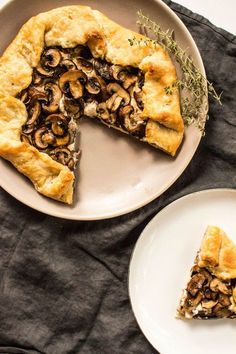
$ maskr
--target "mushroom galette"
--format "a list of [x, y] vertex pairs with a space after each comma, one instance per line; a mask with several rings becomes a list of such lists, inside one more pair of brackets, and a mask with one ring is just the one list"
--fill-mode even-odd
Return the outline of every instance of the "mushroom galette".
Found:
[[[138, 39], [144, 37], [120, 26], [97, 11], [85, 6], [72, 6], [55, 9], [32, 18], [26, 23], [0, 59], [0, 79], [2, 83], [0, 90], [0, 155], [12, 162], [17, 169], [31, 179], [37, 191], [51, 198], [71, 204], [73, 195], [74, 171], [79, 154], [75, 146], [75, 140], [78, 129], [78, 124], [80, 117], [89, 117], [150, 144], [174, 156], [183, 139], [184, 126], [180, 111], [179, 94], [175, 84], [177, 79], [175, 68], [166, 52], [161, 47], [149, 41], [144, 45], [135, 44], [131, 47], [129, 41], [134, 36]], [[172, 94], [167, 94], [166, 87], [172, 87]]]
[[209, 225], [204, 236], [200, 250], [195, 260], [195, 264], [191, 270], [191, 276], [184, 292], [177, 311], [177, 317], [188, 319], [203, 319], [236, 318], [236, 246], [227, 236], [224, 231], [217, 227]]

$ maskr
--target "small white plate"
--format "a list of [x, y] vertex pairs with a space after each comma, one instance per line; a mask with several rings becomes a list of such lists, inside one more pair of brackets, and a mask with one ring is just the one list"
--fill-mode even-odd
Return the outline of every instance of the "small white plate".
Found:
[[191, 194], [177, 200], [166, 207], [151, 220], [142, 233], [137, 243], [131, 260], [129, 278], [129, 290], [132, 307], [138, 323], [142, 331], [153, 346], [163, 354], [223, 354], [236, 354], [236, 320], [216, 320], [202, 321], [198, 320], [184, 321], [175, 318], [175, 313], [182, 291], [186, 283], [203, 235], [207, 225], [215, 225], [221, 227], [236, 244], [236, 224], [235, 220], [236, 202], [236, 191], [228, 189], [214, 189]]
[[[148, 203], [157, 197], [173, 184], [190, 162], [195, 152], [201, 138], [200, 132], [194, 127], [186, 129], [185, 139], [177, 157], [173, 158], [151, 147], [141, 143], [121, 133], [85, 119], [81, 125], [81, 134], [80, 147], [82, 151], [79, 169], [79, 174], [75, 187], [75, 201], [72, 207], [63, 204], [44, 197], [35, 191], [30, 181], [15, 170], [10, 164], [0, 159], [0, 185], [10, 194], [25, 204], [47, 214], [68, 219], [81, 220], [92, 220], [112, 217], [127, 213]], [[200, 54], [188, 30], [171, 9], [159, 0], [137, 0], [133, 1], [121, 0], [112, 1], [108, 0], [74, 0], [72, 4], [88, 5], [101, 11], [122, 25], [133, 30], [137, 30], [136, 21], [136, 12], [140, 9], [146, 14], [150, 14], [154, 20], [158, 21], [163, 28], [174, 30], [176, 39], [183, 48], [188, 48], [189, 52], [204, 76], [205, 74]], [[59, 6], [68, 5], [68, 0], [11, 0], [0, 10], [0, 53], [4, 50], [14, 37], [24, 22], [32, 16]]]

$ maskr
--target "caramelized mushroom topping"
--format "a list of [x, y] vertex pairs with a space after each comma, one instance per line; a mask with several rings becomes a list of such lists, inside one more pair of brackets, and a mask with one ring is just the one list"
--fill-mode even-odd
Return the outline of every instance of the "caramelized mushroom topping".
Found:
[[65, 96], [63, 99], [63, 103], [64, 107], [63, 108], [63, 113], [64, 111], [67, 116], [68, 114], [71, 116], [78, 118], [83, 110], [83, 104], [82, 102], [78, 100], [73, 100], [75, 99], [71, 98]]
[[87, 91], [92, 94], [95, 95], [99, 93], [101, 89], [101, 86], [98, 79], [96, 77], [92, 77], [88, 79], [86, 86]]
[[67, 132], [67, 134], [61, 137], [57, 137], [56, 140], [55, 144], [53, 145], [58, 146], [65, 146], [71, 143], [71, 137], [69, 132]]
[[192, 268], [191, 277], [186, 290], [186, 296], [181, 306], [180, 312], [185, 316], [187, 313], [187, 317], [200, 318], [200, 319], [209, 318], [222, 318], [226, 317], [235, 318], [236, 316], [231, 310], [233, 302], [232, 301], [232, 289], [234, 285], [229, 281], [222, 281], [213, 275], [205, 268], [201, 268], [196, 265]]
[[62, 70], [69, 71], [76, 70], [77, 68], [75, 63], [71, 60], [67, 59], [63, 59], [60, 64]]
[[193, 296], [195, 296], [202, 287], [204, 283], [206, 278], [200, 273], [198, 273], [193, 276], [190, 281], [187, 288], [188, 292]]
[[44, 68], [41, 64], [40, 62], [36, 68], [37, 72], [41, 75], [47, 77], [52, 77], [54, 73], [54, 70], [51, 69], [51, 70], [48, 68]]
[[85, 59], [81, 58], [79, 58], [75, 60], [75, 63], [78, 69], [83, 71], [85, 73], [89, 73], [93, 71], [93, 64], [89, 61]]
[[219, 279], [215, 278], [211, 281], [210, 285], [210, 289], [215, 292], [220, 292], [227, 295], [231, 295], [232, 291], [229, 289], [228, 288], [225, 283], [221, 282]]
[[146, 126], [146, 122], [142, 119], [139, 113], [135, 112], [134, 113], [134, 108], [130, 105], [129, 105], [120, 108], [119, 115], [121, 119], [123, 125], [126, 129], [128, 131], [132, 134], [140, 135], [144, 135], [144, 131]]
[[35, 123], [39, 117], [39, 116], [41, 112], [41, 107], [39, 102], [38, 101], [34, 101], [32, 105], [30, 106], [29, 110], [29, 114], [27, 122], [27, 125], [31, 125]]
[[45, 92], [34, 89], [30, 90], [29, 90], [28, 94], [29, 98], [29, 103], [32, 103], [38, 101], [39, 103], [44, 102], [48, 102], [48, 98]]
[[59, 50], [54, 48], [49, 48], [51, 49], [46, 50], [44, 54], [44, 66], [47, 67], [55, 68], [56, 67], [60, 64], [61, 58], [61, 54]]
[[139, 69], [128, 66], [113, 65], [105, 60], [98, 59], [93, 57], [88, 47], [83, 45], [79, 45], [74, 48], [49, 47], [44, 50], [39, 63], [33, 72], [31, 85], [21, 92], [18, 96], [25, 105], [28, 113], [28, 120], [22, 128], [21, 139], [48, 154], [54, 159], [74, 170], [77, 158], [75, 152], [70, 150], [74, 139], [76, 129], [74, 121], [84, 115], [101, 119], [104, 123], [118, 127], [141, 139], [145, 134], [146, 123], [140, 114], [144, 107], [141, 89], [144, 81], [144, 76]]
[[55, 142], [55, 137], [50, 130], [46, 129], [48, 128], [44, 126], [40, 128], [36, 130], [36, 131], [34, 134], [34, 142], [37, 148], [38, 147], [40, 149], [45, 149], [49, 146], [47, 145], [53, 145]]
[[143, 98], [143, 94], [141, 90], [139, 91], [134, 91], [133, 95], [139, 109], [142, 110], [144, 109]]
[[47, 93], [48, 101], [45, 105], [45, 102], [42, 106], [43, 110], [47, 113], [54, 113], [58, 111], [60, 100], [62, 96], [60, 88], [55, 84], [50, 82], [45, 85], [45, 92]]
[[205, 301], [206, 300], [202, 301], [202, 307], [206, 309], [210, 309], [214, 307], [217, 303], [217, 301], [211, 301], [213, 300]]
[[67, 165], [72, 171], [74, 168], [74, 161], [72, 152], [67, 148], [63, 147], [64, 148], [57, 148], [53, 150], [50, 152], [50, 156], [55, 160], [64, 165]]
[[134, 85], [137, 80], [137, 75], [132, 74], [130, 69], [128, 67], [124, 67], [117, 65], [113, 65], [111, 68], [112, 74], [115, 80], [122, 82], [122, 84], [125, 89], [127, 89], [132, 85]]
[[119, 84], [115, 83], [110, 83], [107, 87], [107, 92], [112, 95], [106, 102], [107, 108], [113, 112], [117, 111], [121, 104], [122, 105], [124, 106], [129, 104], [130, 100], [130, 96]]
[[21, 134], [21, 141], [26, 143], [31, 144], [31, 140], [30, 137], [23, 134]]
[[105, 62], [102, 62], [96, 59], [95, 58], [93, 62], [94, 66], [94, 67], [98, 75], [99, 75], [104, 79], [108, 81], [112, 80], [113, 78], [111, 71], [111, 68], [109, 64]]
[[52, 114], [46, 118], [45, 123], [47, 126], [50, 125], [52, 131], [55, 136], [60, 137], [64, 136], [67, 133], [68, 129], [68, 123], [66, 119], [63, 115], [59, 114]]
[[97, 109], [98, 117], [105, 120], [109, 120], [110, 115], [106, 104], [107, 103], [103, 102], [99, 104], [98, 103]]
[[69, 71], [65, 73], [60, 77], [59, 82], [59, 86], [62, 92], [68, 94], [69, 91], [75, 99], [81, 98], [83, 94], [83, 88], [86, 82], [86, 75], [80, 70], [77, 70], [73, 71]]

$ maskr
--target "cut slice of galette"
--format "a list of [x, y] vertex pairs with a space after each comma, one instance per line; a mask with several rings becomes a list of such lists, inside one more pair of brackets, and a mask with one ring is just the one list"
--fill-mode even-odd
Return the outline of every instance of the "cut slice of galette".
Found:
[[177, 311], [177, 317], [184, 319], [205, 319], [236, 318], [236, 246], [219, 227], [209, 226], [206, 231], [199, 251], [196, 257], [193, 268], [191, 270], [190, 278], [184, 291]]
[[[121, 131], [164, 151], [174, 156], [183, 139], [184, 126], [180, 111], [179, 93], [175, 85], [177, 79], [175, 68], [168, 54], [163, 49], [150, 41], [144, 46], [136, 44], [130, 47], [129, 38], [142, 38], [144, 37], [118, 25], [96, 10], [83, 6], [70, 6], [56, 9], [32, 18], [26, 23], [0, 59], [0, 78], [1, 82], [0, 93], [0, 155], [11, 162], [22, 173], [31, 179], [37, 191], [48, 197], [71, 204], [73, 199], [74, 170], [78, 160], [79, 153], [75, 143], [78, 132], [78, 122], [83, 116], [98, 120], [104, 124]], [[170, 86], [174, 88], [172, 94], [167, 94], [165, 88]]]

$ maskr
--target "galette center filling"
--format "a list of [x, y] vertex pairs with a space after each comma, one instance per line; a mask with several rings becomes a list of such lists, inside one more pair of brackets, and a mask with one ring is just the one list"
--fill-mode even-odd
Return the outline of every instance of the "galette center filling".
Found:
[[58, 162], [74, 170], [79, 154], [75, 148], [75, 141], [78, 119], [84, 116], [95, 118], [109, 126], [113, 126], [126, 132], [141, 140], [145, 137], [147, 119], [142, 117], [143, 104], [142, 95], [142, 87], [144, 83], [144, 74], [136, 67], [115, 65], [103, 60], [93, 57], [88, 47], [80, 45], [71, 49], [66, 49], [59, 47], [46, 47], [42, 53], [40, 62], [33, 72], [32, 82], [29, 87], [21, 92], [18, 96], [27, 108], [28, 117], [26, 123], [22, 126], [21, 140], [29, 143], [42, 152], [46, 153]]
[[232, 312], [232, 306], [235, 302], [234, 295], [234, 289], [236, 285], [236, 280], [221, 280], [209, 272], [207, 268], [202, 268], [195, 264], [191, 271], [191, 278], [185, 290], [185, 295], [181, 304], [179, 311], [183, 317], [203, 319], [214, 318], [226, 318], [224, 317], [236, 318], [236, 313]]

